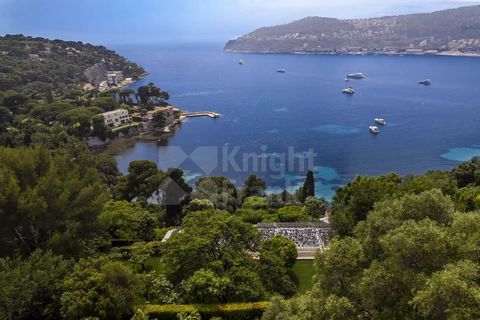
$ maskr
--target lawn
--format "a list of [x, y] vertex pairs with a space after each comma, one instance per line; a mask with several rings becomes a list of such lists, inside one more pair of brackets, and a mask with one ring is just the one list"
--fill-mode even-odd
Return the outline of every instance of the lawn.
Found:
[[313, 260], [298, 260], [295, 264], [292, 269], [292, 277], [297, 286], [298, 292], [300, 294], [304, 293], [312, 288], [313, 284], [312, 279], [315, 271], [314, 269]]
[[[297, 287], [299, 295], [300, 294], [304, 293], [312, 288], [313, 285], [312, 280], [315, 270], [314, 272], [313, 260], [298, 260], [293, 267], [291, 271], [290, 275]], [[153, 271], [162, 272], [162, 268], [160, 264], [160, 257], [154, 257], [146, 261], [146, 267], [147, 271]]]

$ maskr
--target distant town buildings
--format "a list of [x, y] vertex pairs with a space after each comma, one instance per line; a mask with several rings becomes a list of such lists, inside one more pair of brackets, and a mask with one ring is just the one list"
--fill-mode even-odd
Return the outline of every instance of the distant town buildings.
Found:
[[117, 110], [106, 112], [101, 114], [104, 118], [105, 123], [107, 126], [114, 127], [118, 127], [122, 125], [127, 123], [132, 120], [132, 118], [129, 114], [128, 110], [124, 109], [117, 109]]

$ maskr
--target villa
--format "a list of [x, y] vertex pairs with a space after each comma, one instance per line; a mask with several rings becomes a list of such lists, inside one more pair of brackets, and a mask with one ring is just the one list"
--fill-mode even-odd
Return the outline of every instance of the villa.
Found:
[[105, 124], [108, 126], [113, 127], [118, 127], [122, 125], [127, 123], [132, 120], [132, 117], [129, 115], [128, 110], [124, 109], [119, 109], [111, 111], [100, 114], [104, 117]]

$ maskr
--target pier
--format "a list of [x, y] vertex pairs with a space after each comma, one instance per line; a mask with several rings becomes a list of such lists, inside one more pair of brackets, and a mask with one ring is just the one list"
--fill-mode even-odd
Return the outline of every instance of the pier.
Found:
[[221, 116], [220, 114], [215, 112], [209, 111], [202, 111], [200, 112], [182, 112], [181, 116], [186, 118], [195, 117], [203, 117], [218, 118]]

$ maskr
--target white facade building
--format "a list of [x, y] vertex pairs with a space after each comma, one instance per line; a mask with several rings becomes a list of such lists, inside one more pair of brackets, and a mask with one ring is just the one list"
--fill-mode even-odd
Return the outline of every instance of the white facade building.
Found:
[[112, 111], [101, 114], [104, 118], [105, 124], [108, 126], [113, 127], [117, 127], [127, 123], [132, 120], [132, 117], [129, 115], [128, 110], [124, 109], [119, 109]]

